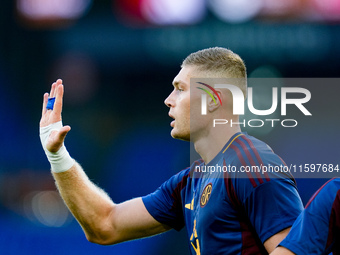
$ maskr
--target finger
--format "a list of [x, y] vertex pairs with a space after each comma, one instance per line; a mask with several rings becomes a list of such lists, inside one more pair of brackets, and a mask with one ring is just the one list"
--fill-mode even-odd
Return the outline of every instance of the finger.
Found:
[[43, 97], [43, 101], [42, 114], [43, 116], [45, 114], [47, 110], [46, 105], [47, 107], [48, 98], [49, 94], [47, 93], [45, 93]]
[[55, 97], [55, 95], [56, 83], [54, 82], [51, 87], [50, 95], [51, 99], [53, 97]]
[[55, 98], [54, 108], [53, 110], [57, 115], [61, 115], [62, 109], [62, 103], [64, 90], [64, 86], [61, 84], [60, 83], [56, 90], [56, 96], [55, 94], [56, 100]]

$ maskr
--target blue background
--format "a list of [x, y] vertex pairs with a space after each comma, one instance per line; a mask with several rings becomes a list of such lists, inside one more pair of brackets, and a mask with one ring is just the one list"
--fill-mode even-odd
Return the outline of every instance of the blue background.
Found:
[[[43, 93], [48, 91], [51, 83], [58, 78], [64, 79], [65, 89], [63, 122], [73, 127], [67, 138], [66, 145], [71, 155], [80, 162], [91, 179], [106, 191], [116, 203], [152, 192], [168, 178], [190, 164], [189, 144], [171, 139], [168, 112], [163, 102], [172, 89], [171, 80], [179, 72], [181, 62], [189, 53], [206, 47], [217, 46], [227, 47], [241, 55], [247, 65], [248, 73], [256, 76], [257, 70], [268, 70], [257, 75], [263, 77], [274, 75], [278, 77], [338, 77], [340, 60], [340, 26], [336, 23], [316, 23], [254, 20], [238, 24], [224, 23], [210, 15], [197, 25], [158, 27], [154, 26], [136, 27], [121, 23], [112, 12], [110, 0], [94, 4], [86, 15], [71, 25], [49, 29], [45, 28], [37, 29], [28, 27], [16, 18], [14, 1], [5, 0], [1, 2], [0, 16], [0, 254], [188, 254], [185, 232], [171, 231], [161, 236], [105, 247], [87, 242], [81, 228], [69, 214], [59, 226], [50, 219], [44, 219], [46, 212], [64, 210], [61, 200], [43, 200], [36, 195], [56, 190], [49, 169], [49, 165], [40, 144], [38, 130]], [[300, 85], [312, 91], [312, 100], [308, 106], [313, 114], [312, 119], [304, 118], [294, 131], [278, 127], [268, 134], [257, 136], [268, 143], [287, 163], [297, 164], [312, 163], [339, 163], [338, 106], [339, 86], [326, 87], [320, 82], [320, 86]], [[327, 179], [297, 179], [298, 187], [304, 203]]]

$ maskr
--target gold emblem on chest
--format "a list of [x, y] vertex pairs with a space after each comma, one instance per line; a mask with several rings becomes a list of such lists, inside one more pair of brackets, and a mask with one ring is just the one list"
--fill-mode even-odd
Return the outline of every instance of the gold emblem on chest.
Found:
[[206, 185], [201, 195], [200, 202], [200, 206], [203, 207], [207, 204], [210, 198], [212, 190], [212, 184], [210, 183]]

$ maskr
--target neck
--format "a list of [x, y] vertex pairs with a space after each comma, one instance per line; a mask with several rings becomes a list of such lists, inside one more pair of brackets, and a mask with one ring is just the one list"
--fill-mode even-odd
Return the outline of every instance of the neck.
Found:
[[204, 136], [200, 137], [193, 142], [195, 149], [204, 161], [207, 164], [216, 157], [217, 154], [221, 151], [224, 146], [234, 134], [241, 131], [239, 124], [232, 127], [226, 125], [220, 125], [211, 128]]

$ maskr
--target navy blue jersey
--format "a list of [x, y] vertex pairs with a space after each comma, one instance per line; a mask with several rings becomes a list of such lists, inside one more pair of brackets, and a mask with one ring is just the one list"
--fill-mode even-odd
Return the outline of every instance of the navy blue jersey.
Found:
[[[143, 201], [148, 211], [156, 220], [178, 230], [186, 226], [191, 254], [267, 254], [263, 245], [266, 240], [277, 233], [291, 226], [304, 207], [298, 194], [295, 182], [291, 175], [281, 172], [282, 168], [285, 164], [266, 144], [244, 133], [236, 133], [228, 142], [217, 156], [207, 165], [201, 160], [194, 163], [191, 167], [180, 172], [171, 178], [152, 194], [143, 197]], [[248, 167], [261, 168], [265, 166], [277, 167], [279, 173], [273, 173], [257, 171], [244, 171]]]
[[311, 255], [315, 254], [319, 255], [328, 254], [331, 252], [338, 255], [340, 254], [340, 247], [339, 243], [340, 237], [340, 179], [336, 178], [325, 183], [312, 197], [306, 206], [305, 210], [300, 214], [293, 226], [288, 236], [279, 244], [297, 254], [306, 254]]

